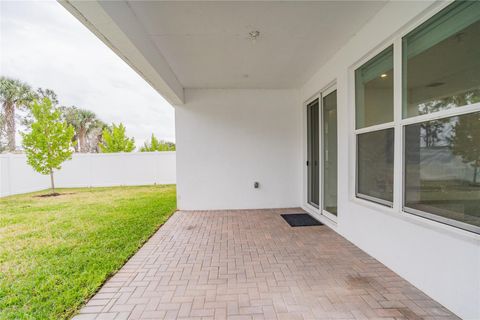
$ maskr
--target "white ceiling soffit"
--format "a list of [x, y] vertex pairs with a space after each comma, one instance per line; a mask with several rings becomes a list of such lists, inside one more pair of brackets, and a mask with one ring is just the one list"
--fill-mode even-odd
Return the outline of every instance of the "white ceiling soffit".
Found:
[[[386, 1], [191, 1], [91, 1], [70, 0], [63, 5], [95, 33], [171, 102], [175, 104], [175, 100], [183, 100], [181, 88], [286, 88], [299, 87], [313, 75], [315, 71], [331, 58], [361, 27], [383, 7]], [[260, 31], [258, 38], [254, 42], [249, 36], [250, 31]]]
[[[128, 1], [129, 6], [151, 40], [163, 54], [182, 85], [187, 88], [284, 88], [299, 87], [305, 82], [325, 63], [372, 17], [383, 7], [386, 2], [373, 1], [216, 1]], [[250, 31], [260, 31], [258, 39], [254, 42], [249, 37]]]

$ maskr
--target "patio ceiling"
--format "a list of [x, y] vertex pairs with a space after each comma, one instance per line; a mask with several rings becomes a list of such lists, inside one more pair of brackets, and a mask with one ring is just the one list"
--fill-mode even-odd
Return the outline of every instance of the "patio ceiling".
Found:
[[[385, 5], [386, 1], [268, 1], [219, 1], [215, 2], [193, 1], [93, 1], [63, 0], [63, 5], [129, 64], [168, 100], [175, 105], [183, 102], [183, 88], [290, 88], [299, 87], [370, 19]], [[249, 36], [250, 31], [260, 31], [259, 37], [254, 42]]]

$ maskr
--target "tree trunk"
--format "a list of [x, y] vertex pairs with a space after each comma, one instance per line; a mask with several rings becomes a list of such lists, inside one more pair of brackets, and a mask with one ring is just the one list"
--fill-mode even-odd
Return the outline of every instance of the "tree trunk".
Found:
[[7, 150], [11, 152], [15, 151], [16, 147], [15, 135], [16, 131], [15, 126], [15, 105], [11, 102], [6, 102], [5, 101], [4, 106], [6, 129], [8, 143], [7, 144]]
[[54, 170], [50, 169], [50, 174], [51, 186], [52, 194], [56, 193], [55, 192], [54, 178], [53, 171]]
[[86, 132], [85, 128], [80, 128], [79, 132], [79, 136], [80, 152], [83, 153], [87, 152], [86, 149]]
[[76, 135], [75, 133], [72, 139], [73, 146], [76, 153], [77, 152], [78, 154], [79, 150], [79, 145], [77, 133]]
[[473, 184], [476, 185], [477, 183], [477, 175], [478, 167], [475, 163], [474, 170]]

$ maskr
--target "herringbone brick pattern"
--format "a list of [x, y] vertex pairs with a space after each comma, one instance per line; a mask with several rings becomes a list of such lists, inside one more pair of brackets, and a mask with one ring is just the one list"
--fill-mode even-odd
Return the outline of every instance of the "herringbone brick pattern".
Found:
[[301, 212], [297, 209], [266, 210], [216, 211], [181, 211], [174, 214], [169, 220], [86, 305], [74, 319], [307, 319], [411, 319], [415, 320], [458, 319], [450, 312], [348, 241], [325, 226], [291, 228], [279, 215], [283, 212]]

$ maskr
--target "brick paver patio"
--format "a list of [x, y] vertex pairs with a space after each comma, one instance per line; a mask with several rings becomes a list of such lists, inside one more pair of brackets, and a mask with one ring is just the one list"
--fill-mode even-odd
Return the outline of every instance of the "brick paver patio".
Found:
[[424, 319], [458, 319], [446, 309], [326, 226], [292, 228], [281, 218], [280, 213], [302, 212], [298, 209], [267, 210], [213, 211], [176, 212], [169, 220], [86, 305], [74, 319], [353, 319]]

